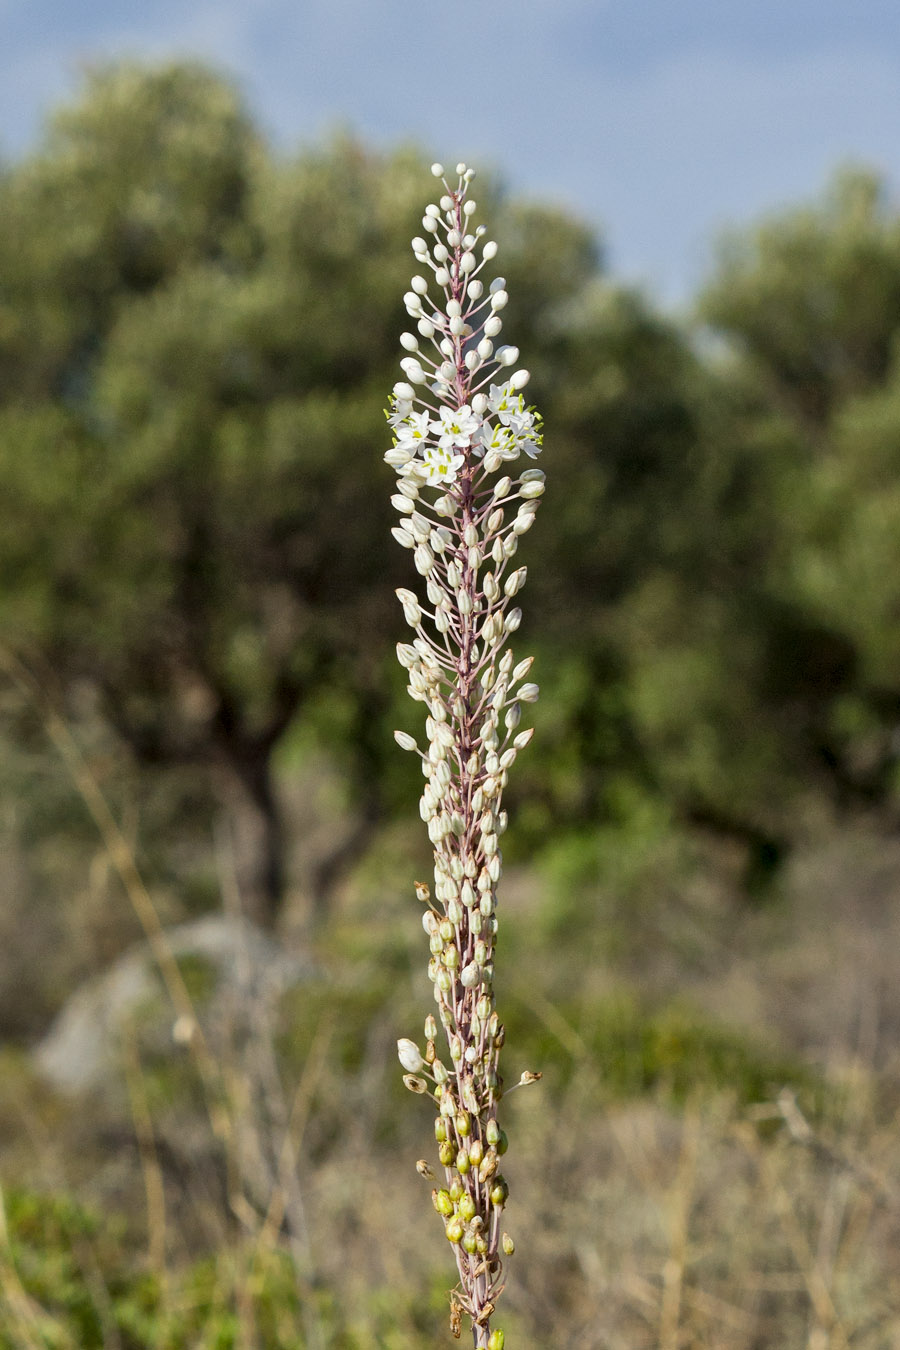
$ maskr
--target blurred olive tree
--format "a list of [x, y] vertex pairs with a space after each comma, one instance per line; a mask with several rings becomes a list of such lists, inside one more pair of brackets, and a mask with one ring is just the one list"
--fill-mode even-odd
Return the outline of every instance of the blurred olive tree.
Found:
[[[231, 85], [198, 65], [145, 69], [122, 64], [92, 73], [77, 103], [57, 113], [36, 153], [6, 171], [0, 183], [0, 478], [6, 510], [0, 523], [0, 631], [5, 642], [52, 671], [62, 693], [87, 684], [97, 693], [103, 714], [142, 766], [202, 765], [231, 820], [240, 885], [249, 913], [273, 923], [284, 889], [284, 849], [272, 770], [272, 753], [291, 722], [323, 690], [346, 690], [351, 711], [342, 728], [342, 747], [368, 823], [378, 815], [384, 712], [390, 686], [384, 666], [398, 632], [391, 569], [402, 564], [385, 544], [390, 526], [382, 407], [395, 375], [397, 342], [425, 164], [412, 150], [378, 157], [346, 137], [293, 159], [279, 159], [262, 141]], [[584, 228], [551, 211], [512, 205], [510, 264], [530, 277], [521, 327], [540, 328], [546, 307], [575, 292], [596, 266], [595, 246]]]
[[[412, 789], [413, 767], [392, 752], [399, 683], [391, 653], [403, 629], [392, 593], [404, 563], [391, 548], [383, 405], [394, 375], [426, 160], [412, 148], [378, 155], [345, 136], [290, 158], [267, 146], [229, 81], [196, 64], [152, 68], [118, 65], [97, 69], [30, 155], [0, 173], [0, 578], [0, 640], [51, 675], [63, 700], [85, 689], [142, 773], [191, 766], [229, 822], [247, 912], [271, 925], [284, 895], [285, 848], [272, 759], [293, 728], [318, 725], [354, 793], [359, 844]], [[509, 335], [527, 351], [553, 464], [542, 530], [521, 546], [533, 589], [527, 642], [538, 650], [540, 735], [519, 782], [521, 838], [649, 819], [735, 837], [760, 876], [779, 860], [811, 793], [833, 801], [887, 801], [895, 776], [898, 492], [900, 223], [872, 175], [843, 175], [821, 203], [731, 238], [701, 299], [699, 330], [661, 316], [646, 298], [607, 279], [596, 234], [560, 210], [509, 199], [490, 173], [478, 192], [496, 225], [511, 293]], [[335, 870], [323, 862], [320, 893]]]
[[820, 203], [787, 212], [725, 243], [719, 269], [701, 300], [703, 316], [727, 339], [732, 357], [725, 374], [744, 403], [734, 431], [757, 481], [753, 554], [737, 608], [756, 650], [754, 682], [763, 720], [777, 730], [782, 778], [820, 787], [838, 807], [888, 806], [896, 800], [900, 698], [900, 599], [898, 477], [900, 470], [900, 218], [883, 182], [872, 172], [854, 169], [838, 173]]

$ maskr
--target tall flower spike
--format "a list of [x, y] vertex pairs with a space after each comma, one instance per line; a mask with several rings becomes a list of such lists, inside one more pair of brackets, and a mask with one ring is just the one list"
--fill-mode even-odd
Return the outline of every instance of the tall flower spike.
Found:
[[[544, 474], [532, 464], [541, 451], [540, 417], [522, 398], [529, 377], [513, 346], [495, 346], [508, 298], [503, 277], [494, 277], [486, 289], [481, 274], [498, 249], [472, 221], [477, 208], [468, 191], [475, 172], [460, 163], [453, 185], [440, 164], [431, 169], [444, 186], [439, 205], [428, 204], [412, 252], [428, 276], [416, 273], [403, 300], [422, 340], [403, 333], [401, 371], [387, 415], [395, 439], [385, 458], [400, 480], [394, 502], [403, 522], [392, 533], [412, 554], [421, 593], [397, 592], [415, 640], [397, 646], [411, 698], [426, 705], [427, 751], [420, 751], [425, 782], [419, 809], [434, 849], [434, 900], [421, 882], [416, 893], [431, 906], [423, 917], [430, 950], [428, 971], [449, 1054], [446, 1066], [434, 1049], [435, 1018], [426, 1019], [427, 1053], [405, 1038], [398, 1045], [401, 1062], [408, 1072], [429, 1078], [437, 1111], [435, 1134], [446, 1181], [433, 1200], [456, 1259], [460, 1282], [451, 1295], [452, 1318], [471, 1317], [474, 1347], [503, 1346], [504, 1332], [490, 1323], [503, 1284], [502, 1261], [514, 1245], [500, 1230], [509, 1188], [498, 1168], [507, 1140], [497, 1121], [502, 1088], [498, 1059], [505, 1033], [495, 1008], [493, 985], [498, 883], [503, 869], [499, 840], [508, 822], [500, 803], [510, 767], [531, 738], [531, 729], [518, 730], [524, 706], [536, 701], [538, 685], [522, 682], [532, 665], [504, 650], [522, 615], [512, 601], [525, 584], [526, 568], [514, 565], [519, 540], [532, 524], [544, 487]], [[412, 735], [396, 732], [401, 748], [419, 751]]]

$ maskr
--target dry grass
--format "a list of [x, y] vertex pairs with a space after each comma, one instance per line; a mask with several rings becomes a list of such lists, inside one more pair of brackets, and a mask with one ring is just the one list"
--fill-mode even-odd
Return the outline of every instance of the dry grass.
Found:
[[[737, 910], [721, 872], [698, 870], [642, 905], [618, 969], [582, 940], [535, 943], [545, 925], [540, 886], [506, 878], [507, 947], [501, 950], [499, 997], [519, 1029], [505, 1051], [509, 1079], [526, 1067], [546, 1070], [543, 1085], [508, 1099], [510, 1205], [507, 1226], [518, 1241], [502, 1318], [511, 1350], [889, 1350], [900, 1345], [900, 1100], [897, 1045], [900, 1028], [900, 845], [862, 827], [821, 832], [790, 866], [781, 902], [755, 912]], [[451, 1260], [414, 1160], [432, 1152], [429, 1110], [399, 1090], [393, 1043], [426, 1008], [416, 908], [398, 897], [405, 836], [383, 839], [348, 887], [317, 954], [324, 978], [278, 1003], [249, 996], [246, 980], [215, 1025], [191, 997], [121, 831], [64, 727], [51, 725], [159, 961], [185, 1043], [161, 1058], [140, 1024], [122, 1038], [122, 1102], [68, 1102], [47, 1091], [15, 1054], [0, 1058], [0, 1183], [81, 1197], [104, 1215], [100, 1224], [71, 1238], [72, 1281], [93, 1304], [103, 1350], [233, 1347], [237, 1350], [401, 1350], [452, 1343], [446, 1321]], [[691, 1061], [625, 1095], [602, 1051], [608, 992], [623, 985], [652, 1001], [685, 1000], [711, 1023], [803, 1061], [808, 1077], [772, 1081], [756, 1096], [699, 1066], [691, 1087]], [[71, 1307], [40, 1266], [28, 1228], [16, 1228], [0, 1203], [0, 1349], [79, 1348]], [[122, 1318], [123, 1283], [148, 1280], [144, 1331]], [[220, 883], [226, 909], [236, 906], [224, 849]], [[609, 898], [586, 889], [585, 901], [610, 916]]]

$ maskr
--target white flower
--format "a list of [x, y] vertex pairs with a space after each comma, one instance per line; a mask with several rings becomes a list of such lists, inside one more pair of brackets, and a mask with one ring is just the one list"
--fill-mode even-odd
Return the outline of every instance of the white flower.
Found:
[[480, 426], [479, 420], [469, 405], [465, 404], [458, 409], [441, 408], [439, 420], [430, 422], [431, 429], [439, 436], [439, 446], [448, 450], [456, 447], [467, 448], [477, 434]]
[[493, 451], [497, 452], [505, 459], [513, 459], [517, 457], [518, 451], [514, 435], [510, 428], [501, 423], [493, 424], [485, 422], [482, 426], [475, 452], [480, 455]]
[[404, 448], [417, 449], [427, 440], [429, 425], [429, 417], [427, 412], [410, 412], [405, 420], [397, 426], [398, 445]]
[[441, 445], [435, 446], [428, 443], [423, 451], [422, 464], [426, 471], [426, 481], [430, 487], [442, 484], [452, 484], [465, 461], [464, 456], [460, 454], [452, 454], [452, 447]]
[[521, 413], [524, 408], [522, 396], [508, 382], [502, 385], [491, 384], [488, 399], [488, 403], [491, 410], [499, 417], [501, 422], [508, 425], [512, 416]]
[[535, 429], [535, 415], [526, 408], [519, 412], [507, 415], [507, 423], [510, 431], [518, 443], [520, 448], [530, 457], [534, 459], [540, 453], [541, 447], [540, 439]]
[[391, 427], [396, 427], [408, 417], [412, 411], [413, 407], [413, 400], [405, 399], [393, 398], [392, 403], [393, 410], [387, 421]]

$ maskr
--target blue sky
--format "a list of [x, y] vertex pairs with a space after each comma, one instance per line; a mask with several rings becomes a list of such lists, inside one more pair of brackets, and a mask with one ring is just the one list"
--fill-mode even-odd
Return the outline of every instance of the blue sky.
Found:
[[437, 157], [499, 167], [516, 191], [565, 203], [602, 230], [615, 274], [644, 282], [658, 298], [676, 304], [689, 296], [708, 269], [719, 230], [820, 191], [834, 167], [851, 159], [881, 168], [894, 188], [900, 187], [900, 3], [896, 0], [580, 0], [456, 0], [452, 6], [404, 0], [85, 0], [0, 0], [0, 146], [7, 155], [20, 154], [36, 141], [43, 113], [75, 90], [80, 63], [95, 58], [199, 55], [238, 77], [262, 126], [284, 148], [315, 140], [337, 126], [350, 127], [378, 145], [412, 138]]

